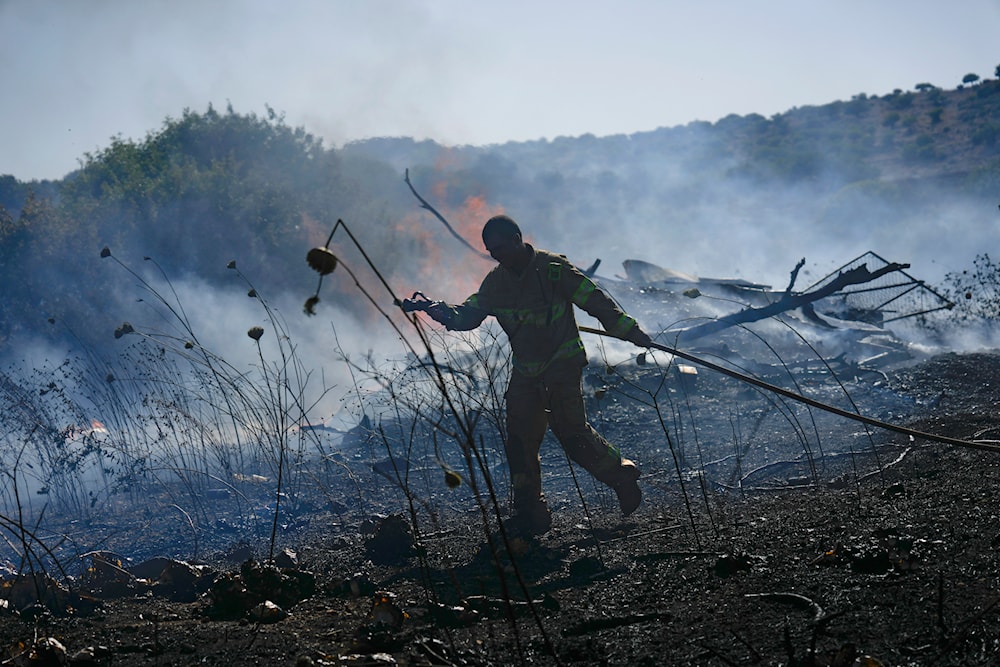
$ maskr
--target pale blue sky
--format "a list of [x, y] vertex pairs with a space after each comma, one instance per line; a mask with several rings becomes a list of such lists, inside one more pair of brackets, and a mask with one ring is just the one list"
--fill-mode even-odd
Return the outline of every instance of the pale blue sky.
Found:
[[267, 104], [334, 146], [371, 136], [408, 136], [450, 144], [486, 144], [592, 133], [600, 136], [682, 125], [695, 120], [715, 121], [731, 113], [773, 115], [797, 106], [818, 105], [862, 93], [880, 95], [926, 82], [953, 89], [967, 72], [991, 79], [1000, 60], [1000, 0], [829, 0], [575, 1], [511, 0], [499, 4], [466, 0], [144, 0], [0, 0], [0, 88], [3, 100], [0, 128], [0, 174], [10, 173], [22, 180], [61, 177], [76, 167], [83, 153], [105, 147], [113, 135], [139, 139], [188, 108], [203, 112], [209, 104], [262, 114]]

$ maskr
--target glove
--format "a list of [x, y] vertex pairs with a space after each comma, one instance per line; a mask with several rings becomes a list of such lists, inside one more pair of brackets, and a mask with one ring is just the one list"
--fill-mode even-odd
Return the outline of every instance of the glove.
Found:
[[444, 301], [437, 301], [427, 307], [426, 311], [430, 317], [439, 323], [447, 326], [452, 321], [454, 314], [450, 307]]
[[653, 342], [649, 335], [643, 332], [637, 323], [626, 335], [624, 339], [640, 347], [649, 348], [653, 346]]

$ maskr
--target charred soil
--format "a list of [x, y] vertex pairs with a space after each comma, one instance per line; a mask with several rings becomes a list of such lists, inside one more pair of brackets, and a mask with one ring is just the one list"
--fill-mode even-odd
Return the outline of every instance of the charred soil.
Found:
[[[50, 665], [38, 643], [47, 638], [59, 640], [74, 664], [110, 665], [505, 665], [509, 664], [706, 665], [985, 665], [1000, 662], [1000, 548], [996, 496], [1000, 453], [881, 433], [857, 456], [817, 457], [805, 473], [778, 465], [735, 485], [692, 479], [682, 488], [668, 465], [643, 477], [645, 501], [635, 514], [622, 521], [609, 493], [549, 493], [555, 519], [551, 532], [530, 544], [498, 533], [492, 508], [467, 507], [439, 523], [421, 522], [413, 547], [373, 544], [384, 522], [345, 523], [334, 513], [315, 512], [307, 526], [283, 536], [292, 551], [281, 568], [260, 566], [261, 545], [215, 553], [200, 569], [184, 570], [187, 586], [148, 583], [111, 593], [112, 572], [91, 572], [98, 585], [61, 615], [42, 609], [3, 613], [0, 636], [12, 664]], [[969, 440], [1000, 442], [1000, 353], [947, 354], [883, 376], [878, 386], [913, 401], [905, 424], [918, 430]], [[167, 540], [147, 521], [146, 533], [129, 535], [134, 542]], [[618, 419], [615, 438], [646, 437]], [[841, 424], [845, 438], [862, 428]], [[720, 425], [732, 419], [721, 406]], [[411, 524], [404, 508], [402, 533]], [[267, 598], [281, 609], [260, 606]]]

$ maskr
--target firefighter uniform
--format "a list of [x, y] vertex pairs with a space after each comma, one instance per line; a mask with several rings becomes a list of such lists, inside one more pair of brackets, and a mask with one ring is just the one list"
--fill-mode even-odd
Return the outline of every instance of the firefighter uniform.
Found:
[[532, 257], [520, 276], [499, 264], [482, 281], [479, 291], [460, 305], [449, 307], [442, 320], [449, 330], [470, 330], [478, 327], [489, 314], [496, 318], [510, 340], [513, 367], [506, 395], [507, 459], [511, 474], [515, 513], [548, 512], [542, 495], [539, 451], [547, 426], [551, 429], [570, 458], [602, 482], [613, 487], [636, 480], [639, 472], [630, 461], [623, 460], [618, 449], [599, 434], [588, 424], [581, 388], [582, 369], [588, 362], [574, 314], [574, 304], [599, 320], [608, 333], [626, 337], [637, 325], [596, 284], [562, 256], [526, 245]]

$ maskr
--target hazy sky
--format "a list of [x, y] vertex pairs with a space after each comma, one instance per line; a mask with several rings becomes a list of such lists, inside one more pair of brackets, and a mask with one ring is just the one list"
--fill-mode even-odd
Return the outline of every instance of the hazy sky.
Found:
[[211, 103], [221, 110], [230, 102], [238, 113], [264, 113], [266, 104], [334, 146], [372, 136], [407, 136], [450, 144], [485, 144], [566, 136], [630, 133], [753, 112], [769, 116], [797, 106], [818, 105], [862, 93], [880, 95], [926, 82], [953, 89], [967, 72], [991, 79], [999, 62], [1000, 0], [759, 0], [606, 0], [507, 0], [503, 3], [451, 0], [0, 0], [0, 172], [22, 180], [63, 177], [86, 152], [104, 148], [112, 136], [140, 139], [186, 108], [201, 112]]

